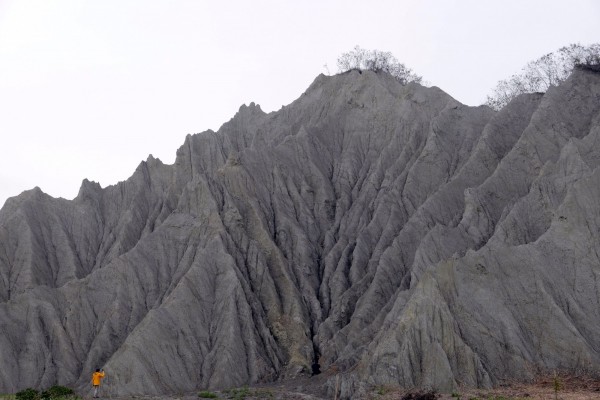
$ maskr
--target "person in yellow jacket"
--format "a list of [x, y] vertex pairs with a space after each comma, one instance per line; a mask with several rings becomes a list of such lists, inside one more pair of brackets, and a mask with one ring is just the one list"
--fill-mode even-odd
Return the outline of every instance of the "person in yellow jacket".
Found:
[[105, 373], [104, 370], [96, 369], [96, 370], [92, 375], [92, 383], [94, 391], [93, 397], [96, 398], [98, 397], [98, 390], [101, 383], [101, 380], [105, 377]]

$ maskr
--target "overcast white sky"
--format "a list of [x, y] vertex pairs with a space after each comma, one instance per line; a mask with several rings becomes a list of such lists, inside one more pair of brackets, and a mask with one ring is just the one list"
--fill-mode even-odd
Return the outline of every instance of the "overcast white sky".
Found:
[[388, 51], [431, 83], [467, 105], [480, 105], [497, 81], [517, 72], [527, 62], [569, 43], [591, 44], [600, 41], [600, 0], [519, 0], [487, 1], [415, 0], [395, 1], [305, 0], [301, 1], [103, 0], [0, 0], [0, 206], [9, 197], [36, 186], [55, 197], [74, 198], [84, 177], [106, 186], [130, 177], [137, 165], [151, 154], [170, 164], [187, 134], [217, 128], [232, 117], [240, 105], [255, 101], [268, 113], [298, 98], [319, 73], [336, 72], [336, 56], [357, 46]]

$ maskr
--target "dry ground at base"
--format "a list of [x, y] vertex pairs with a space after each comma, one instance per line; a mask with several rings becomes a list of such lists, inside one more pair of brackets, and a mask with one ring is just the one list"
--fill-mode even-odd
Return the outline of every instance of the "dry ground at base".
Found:
[[[600, 379], [559, 376], [560, 389], [556, 394], [554, 390], [554, 381], [552, 377], [544, 378], [540, 378], [534, 382], [529, 384], [519, 383], [510, 383], [497, 388], [489, 389], [461, 388], [452, 394], [437, 394], [437, 400], [514, 400], [600, 400]], [[414, 394], [417, 392], [409, 392], [401, 390], [394, 390], [391, 388], [377, 388], [370, 399], [389, 400], [399, 400], [406, 399], [408, 394]], [[418, 397], [413, 396], [413, 399], [417, 400]]]
[[[452, 394], [436, 394], [436, 400], [583, 400], [600, 400], [600, 379], [568, 377], [561, 376], [559, 380], [561, 387], [555, 398], [553, 378], [541, 378], [531, 384], [512, 383], [491, 389], [461, 388]], [[236, 399], [254, 400], [258, 399], [285, 400], [311, 400], [334, 399], [333, 395], [328, 397], [324, 387], [325, 379], [314, 377], [310, 379], [294, 379], [257, 386], [210, 392], [217, 399]], [[392, 387], [374, 387], [363, 396], [355, 399], [382, 400], [420, 400], [416, 391], [409, 391]], [[201, 400], [197, 392], [173, 396], [102, 397], [106, 400]]]

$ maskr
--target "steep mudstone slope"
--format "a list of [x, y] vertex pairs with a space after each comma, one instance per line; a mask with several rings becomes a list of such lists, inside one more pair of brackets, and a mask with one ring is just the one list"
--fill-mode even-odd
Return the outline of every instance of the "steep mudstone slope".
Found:
[[504, 379], [524, 380], [546, 369], [600, 371], [600, 73], [577, 68], [568, 81], [544, 94], [522, 95], [498, 113], [486, 107], [465, 107], [440, 90], [412, 84], [403, 86], [386, 74], [354, 71], [332, 77], [320, 76], [296, 102], [267, 115], [256, 105], [245, 106], [220, 129], [187, 137], [172, 166], [151, 157], [126, 181], [104, 189], [86, 180], [75, 200], [52, 199], [36, 188], [7, 201], [0, 214], [0, 393], [58, 383], [88, 388], [90, 371], [103, 365], [109, 374], [108, 388], [113, 395], [173, 393], [284, 379], [311, 373], [313, 363], [332, 375], [346, 397], [366, 384], [449, 389], [459, 384], [490, 387]]

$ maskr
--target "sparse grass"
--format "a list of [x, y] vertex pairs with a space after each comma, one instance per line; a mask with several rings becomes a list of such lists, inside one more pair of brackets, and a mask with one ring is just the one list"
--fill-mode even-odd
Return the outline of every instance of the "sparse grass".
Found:
[[377, 387], [376, 391], [375, 391], [377, 395], [384, 395], [388, 392], [384, 389], [386, 388], [381, 387]]
[[260, 399], [269, 399], [274, 397], [273, 393], [269, 390], [265, 389], [258, 389], [252, 392], [252, 396], [253, 396]]
[[273, 392], [271, 390], [262, 388], [252, 390], [245, 386], [241, 388], [234, 388], [223, 390], [222, 393], [228, 396], [227, 399], [240, 400], [245, 399], [248, 397], [259, 399], [270, 399], [274, 398]]
[[468, 400], [532, 400], [528, 397], [524, 397], [520, 396], [514, 397], [516, 396], [493, 395], [487, 395], [489, 396], [479, 397], [469, 397]]
[[235, 388], [224, 391], [225, 394], [226, 392], [229, 396], [228, 399], [240, 400], [244, 399], [248, 396], [250, 395], [250, 391], [247, 386], [245, 386], [241, 388]]
[[375, 394], [379, 396], [383, 396], [394, 391], [394, 388], [390, 386], [387, 386], [383, 385], [381, 386], [377, 386], [375, 389]]
[[554, 372], [553, 381], [553, 388], [555, 396], [555, 400], [559, 399], [558, 398], [558, 393], [561, 389], [562, 388], [562, 384], [556, 372]]
[[482, 399], [485, 400], [525, 400], [529, 398], [525, 397], [520, 397], [508, 396], [508, 397], [500, 395], [501, 396], [491, 396], [486, 399]]

